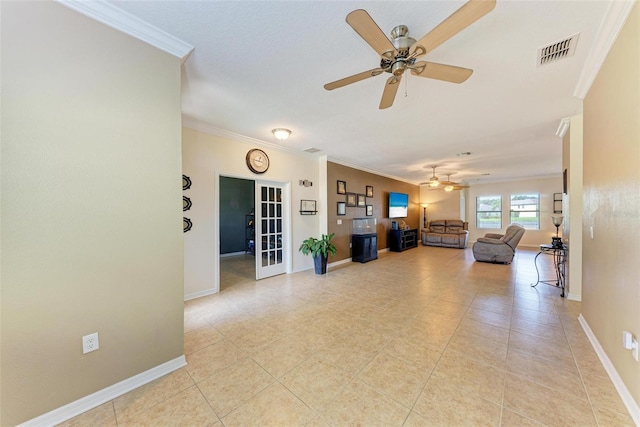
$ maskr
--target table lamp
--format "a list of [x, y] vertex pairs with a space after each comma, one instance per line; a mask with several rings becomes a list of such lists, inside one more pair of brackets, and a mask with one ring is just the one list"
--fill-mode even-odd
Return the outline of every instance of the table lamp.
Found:
[[554, 225], [555, 225], [556, 229], [556, 236], [552, 238], [552, 246], [555, 248], [563, 248], [562, 239], [558, 236], [559, 232], [559, 228], [563, 221], [563, 216], [559, 215], [555, 215], [551, 217]]

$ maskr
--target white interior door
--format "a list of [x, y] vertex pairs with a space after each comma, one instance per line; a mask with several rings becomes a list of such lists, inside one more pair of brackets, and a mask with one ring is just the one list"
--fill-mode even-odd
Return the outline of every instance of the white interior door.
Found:
[[264, 181], [256, 181], [255, 202], [255, 238], [256, 280], [285, 273], [287, 263], [288, 247], [287, 225], [288, 221], [285, 196], [286, 185]]

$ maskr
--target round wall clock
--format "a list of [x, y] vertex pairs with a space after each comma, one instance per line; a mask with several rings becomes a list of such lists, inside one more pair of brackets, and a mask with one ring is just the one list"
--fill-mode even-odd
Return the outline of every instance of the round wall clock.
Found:
[[252, 149], [247, 152], [246, 158], [246, 163], [249, 169], [256, 174], [260, 174], [264, 173], [268, 170], [269, 166], [269, 159], [267, 155], [263, 150], [259, 149]]

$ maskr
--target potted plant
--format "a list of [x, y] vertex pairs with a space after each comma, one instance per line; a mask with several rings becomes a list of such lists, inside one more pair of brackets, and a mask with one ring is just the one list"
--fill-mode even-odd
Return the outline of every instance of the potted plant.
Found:
[[322, 237], [319, 239], [311, 237], [303, 241], [299, 249], [305, 256], [311, 254], [314, 260], [315, 272], [317, 274], [326, 274], [328, 254], [335, 255], [338, 249], [331, 242], [332, 237], [333, 239], [335, 233], [328, 235], [322, 234]]

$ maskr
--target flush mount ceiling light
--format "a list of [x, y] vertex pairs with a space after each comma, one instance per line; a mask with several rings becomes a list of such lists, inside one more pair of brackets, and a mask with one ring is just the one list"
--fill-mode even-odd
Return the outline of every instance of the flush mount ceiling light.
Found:
[[291, 130], [283, 128], [277, 128], [272, 130], [272, 132], [276, 139], [281, 140], [287, 140], [291, 133]]
[[469, 156], [471, 155], [471, 152], [462, 152], [455, 154], [460, 157]]

